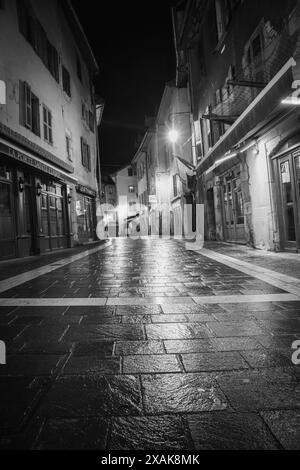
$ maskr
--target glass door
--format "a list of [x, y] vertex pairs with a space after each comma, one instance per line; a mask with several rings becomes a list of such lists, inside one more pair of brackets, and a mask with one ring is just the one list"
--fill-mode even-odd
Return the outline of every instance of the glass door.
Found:
[[12, 180], [12, 173], [10, 169], [5, 166], [0, 166], [0, 259], [14, 257], [16, 254], [15, 224], [14, 217], [13, 195]]
[[282, 158], [278, 159], [280, 191], [281, 233], [281, 243], [283, 249], [296, 249], [297, 236], [296, 235], [296, 221], [297, 217], [296, 198], [296, 189], [294, 181], [294, 173], [292, 157], [293, 156], [289, 155]]

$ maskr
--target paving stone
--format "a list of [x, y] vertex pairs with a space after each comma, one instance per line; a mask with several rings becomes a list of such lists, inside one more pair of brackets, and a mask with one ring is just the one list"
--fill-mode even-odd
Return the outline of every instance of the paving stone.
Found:
[[20, 340], [24, 340], [25, 342], [29, 342], [35, 339], [41, 342], [47, 342], [60, 341], [69, 327], [66, 325], [59, 325], [53, 324], [46, 327], [42, 326], [34, 326], [36, 325], [29, 326], [24, 330], [20, 336]]
[[254, 368], [267, 367], [271, 367], [288, 366], [289, 364], [288, 360], [284, 356], [279, 353], [270, 352], [262, 348], [250, 351], [241, 351], [241, 354], [244, 358], [250, 365], [250, 366]]
[[171, 412], [175, 413], [182, 412], [188, 413], [190, 412], [218, 410], [222, 410], [227, 408], [228, 404], [227, 400], [221, 391], [213, 380], [200, 374], [159, 374], [155, 375], [142, 375], [142, 383], [146, 412], [152, 414], [164, 412], [166, 413]]
[[23, 325], [36, 324], [40, 324], [43, 320], [44, 318], [41, 316], [31, 316], [28, 315], [24, 316], [19, 316], [14, 319], [11, 324], [16, 325]]
[[263, 421], [257, 414], [251, 413], [237, 413], [222, 411], [224, 412], [213, 412], [187, 416], [188, 422], [194, 444], [196, 450], [273, 450], [278, 448], [275, 440]]
[[62, 372], [64, 375], [71, 374], [85, 375], [104, 374], [117, 374], [121, 372], [121, 366], [119, 358], [106, 358], [90, 355], [87, 356], [71, 357], [68, 361]]
[[187, 372], [229, 370], [249, 368], [247, 364], [242, 357], [238, 352], [205, 352], [201, 353], [186, 354], [182, 355], [182, 359], [184, 367]]
[[110, 316], [114, 314], [115, 308], [116, 307], [110, 306], [71, 306], [65, 311], [65, 315], [81, 315], [85, 316], [94, 315], [105, 315]]
[[0, 425], [1, 435], [16, 433], [20, 428], [26, 417], [30, 412], [34, 404], [39, 396], [42, 389], [48, 382], [44, 379], [35, 379], [28, 377], [0, 377]]
[[148, 341], [120, 341], [116, 342], [114, 354], [117, 356], [122, 355], [122, 356], [131, 355], [138, 355], [161, 354], [165, 353], [163, 342], [158, 340], [152, 340]]
[[64, 338], [64, 340], [69, 341], [91, 341], [105, 339], [121, 339], [135, 340], [144, 339], [144, 333], [142, 327], [139, 325], [118, 325], [120, 324], [112, 325], [108, 324], [106, 325], [87, 325], [71, 326]]
[[225, 337], [221, 338], [213, 338], [213, 345], [217, 351], [234, 351], [247, 350], [260, 349], [261, 344], [256, 338], [250, 337]]
[[95, 374], [92, 376], [63, 376], [58, 378], [53, 386], [46, 396], [38, 412], [40, 416], [67, 418], [81, 416], [86, 417], [105, 416], [140, 415], [142, 412], [142, 405], [140, 385], [138, 377], [126, 375], [122, 376], [121, 375], [115, 376], [111, 375], [105, 376]]
[[132, 417], [120, 418], [112, 418], [112, 424], [111, 439], [109, 443], [109, 449], [114, 450], [159, 450], [163, 451], [172, 450], [187, 450], [192, 448], [188, 430], [181, 417], [176, 415], [172, 416], [166, 415], [162, 416]]
[[[118, 324], [122, 321], [120, 316], [116, 316], [100, 314], [88, 314], [90, 315], [85, 315], [80, 323], [81, 325], [92, 324], [96, 324], [100, 325], [105, 324]], [[71, 317], [69, 314], [68, 318]]]
[[113, 352], [114, 342], [110, 341], [85, 341], [81, 342], [75, 343], [73, 351], [73, 356], [75, 357], [82, 356], [86, 356], [90, 355], [100, 357], [111, 356]]
[[25, 343], [19, 352], [22, 354], [55, 354], [62, 355], [67, 354], [71, 351], [72, 347], [72, 343], [63, 341], [59, 342], [48, 342], [30, 341], [32, 342]]
[[12, 340], [18, 336], [20, 335], [20, 334], [26, 327], [25, 325], [11, 326], [5, 326], [0, 325], [0, 337], [2, 341], [7, 341]]
[[107, 419], [94, 417], [96, 418], [53, 419], [49, 419], [43, 428], [38, 440], [36, 447], [37, 450], [97, 450], [97, 451], [105, 449], [107, 438], [109, 421]]
[[246, 320], [242, 322], [208, 322], [207, 325], [210, 330], [218, 337], [233, 337], [263, 335], [264, 332], [255, 322]]
[[191, 305], [179, 304], [175, 305], [163, 304], [162, 307], [164, 313], [169, 314], [183, 313], [184, 314], [198, 314], [214, 313], [220, 311], [224, 311], [217, 305]]
[[274, 409], [279, 408], [283, 409], [300, 408], [300, 381], [298, 384], [290, 383], [286, 383], [281, 381], [275, 382], [267, 380], [260, 376], [257, 380], [248, 382], [246, 378], [243, 382], [238, 384], [234, 382], [231, 382], [230, 378], [225, 379], [218, 378], [217, 380], [233, 408], [242, 411], [250, 411]]
[[22, 306], [17, 308], [14, 313], [17, 315], [41, 316], [49, 316], [53, 315], [55, 316], [62, 315], [67, 309], [67, 307], [63, 306], [62, 307], [58, 306]]
[[272, 411], [266, 411], [261, 413], [261, 415], [273, 433], [280, 442], [283, 447], [288, 450], [300, 450], [300, 410], [276, 410]]
[[123, 372], [126, 374], [149, 373], [182, 372], [178, 361], [175, 355], [168, 355], [141, 355], [125, 356], [123, 360]]
[[35, 355], [23, 355], [19, 354], [12, 356], [7, 356], [7, 361], [6, 365], [0, 367], [0, 375], [9, 376], [32, 376], [49, 375], [53, 374], [55, 370], [58, 366], [63, 356], [57, 355], [41, 355], [43, 354]]
[[202, 352], [213, 351], [214, 347], [211, 339], [197, 339], [195, 340], [164, 340], [164, 343], [167, 353], [176, 353], [180, 354], [196, 352]]
[[261, 321], [260, 324], [267, 330], [276, 335], [287, 334], [300, 335], [300, 322], [297, 318], [292, 320], [283, 320], [265, 321]]
[[172, 323], [168, 324], [154, 324], [145, 326], [146, 330], [147, 337], [150, 339], [187, 339], [204, 338], [208, 336], [208, 332], [205, 326], [195, 323]]
[[[151, 315], [146, 314], [142, 315], [136, 314], [131, 314], [127, 315], [122, 315], [122, 322], [123, 324], [130, 323], [142, 324], [147, 323], [151, 323]], [[157, 315], [152, 316], [155, 318], [156, 316]]]
[[155, 323], [177, 323], [175, 322], [183, 323], [188, 321], [186, 315], [182, 314], [163, 314], [161, 315], [153, 315], [152, 318], [152, 322]]

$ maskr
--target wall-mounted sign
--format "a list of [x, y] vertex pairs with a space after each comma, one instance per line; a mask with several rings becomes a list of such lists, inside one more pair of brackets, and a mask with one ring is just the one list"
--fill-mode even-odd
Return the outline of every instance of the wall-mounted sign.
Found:
[[153, 204], [157, 203], [157, 196], [155, 195], [149, 195], [149, 203], [153, 203]]
[[30, 156], [19, 151], [0, 142], [0, 152], [22, 163], [24, 163], [36, 169], [44, 172], [54, 177], [59, 179], [64, 180], [64, 175], [58, 171], [39, 161]]

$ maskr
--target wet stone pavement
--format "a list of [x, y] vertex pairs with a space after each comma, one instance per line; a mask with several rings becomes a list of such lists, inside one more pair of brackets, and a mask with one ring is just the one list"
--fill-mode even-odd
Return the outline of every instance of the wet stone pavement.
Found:
[[7, 364], [0, 367], [0, 447], [6, 449], [151, 449], [155, 450], [224, 449], [300, 449], [300, 367], [291, 362], [293, 340], [300, 339], [300, 297], [290, 300], [289, 291], [228, 266], [199, 253], [185, 250], [184, 245], [172, 240], [139, 240], [117, 239], [103, 249], [63, 266], [2, 291], [0, 295], [0, 337], [7, 345]]

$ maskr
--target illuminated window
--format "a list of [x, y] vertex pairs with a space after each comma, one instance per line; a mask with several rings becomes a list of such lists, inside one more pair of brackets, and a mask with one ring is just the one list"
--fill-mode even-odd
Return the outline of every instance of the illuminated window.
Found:
[[135, 191], [135, 187], [133, 185], [129, 185], [131, 186], [128, 186], [128, 192], [130, 193], [134, 193]]

